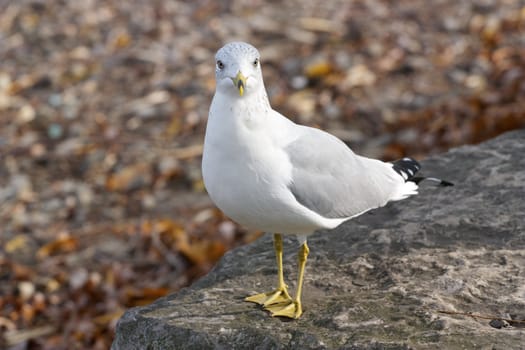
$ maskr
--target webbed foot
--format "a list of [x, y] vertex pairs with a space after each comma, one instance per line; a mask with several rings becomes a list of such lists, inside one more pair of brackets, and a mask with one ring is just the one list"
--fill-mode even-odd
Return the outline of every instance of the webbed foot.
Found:
[[292, 301], [292, 299], [289, 294], [286, 288], [279, 288], [270, 292], [253, 295], [245, 298], [244, 301], [256, 303], [265, 307], [265, 308], [271, 305], [275, 304], [288, 303]]

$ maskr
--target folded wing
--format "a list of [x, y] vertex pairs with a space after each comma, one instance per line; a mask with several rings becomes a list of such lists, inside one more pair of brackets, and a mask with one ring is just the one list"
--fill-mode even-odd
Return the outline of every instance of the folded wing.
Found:
[[417, 193], [417, 185], [412, 182], [405, 182], [404, 178], [395, 171], [392, 164], [356, 155], [341, 141], [335, 137], [321, 130], [301, 126], [299, 137], [289, 144], [285, 148], [293, 167], [292, 178], [289, 188], [298, 202], [309, 209], [327, 218], [349, 218], [384, 205], [390, 201], [402, 199]]

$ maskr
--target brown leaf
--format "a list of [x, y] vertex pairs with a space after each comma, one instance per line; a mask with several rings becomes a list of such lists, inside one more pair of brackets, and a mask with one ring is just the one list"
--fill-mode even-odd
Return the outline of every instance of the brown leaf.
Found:
[[71, 252], [77, 249], [78, 245], [78, 239], [67, 234], [60, 237], [56, 240], [48, 243], [41, 247], [37, 252], [37, 257], [41, 259], [53, 255], [63, 253]]
[[173, 116], [165, 131], [167, 137], [172, 138], [178, 135], [180, 132], [182, 128], [182, 123], [181, 118], [177, 115]]
[[123, 33], [119, 33], [116, 37], [112, 45], [113, 47], [117, 49], [124, 48], [130, 45], [132, 40], [132, 39], [128, 33], [124, 32]]
[[203, 265], [207, 264], [211, 262], [216, 262], [227, 251], [223, 243], [216, 241], [210, 241], [206, 240], [198, 241], [193, 243], [189, 243], [188, 240], [179, 240], [176, 244], [177, 249], [192, 262], [197, 265]]
[[27, 235], [19, 234], [14, 237], [7, 242], [4, 247], [5, 247], [5, 251], [8, 253], [12, 253], [18, 250], [20, 250], [25, 249], [28, 245], [28, 240]]
[[5, 332], [4, 336], [7, 342], [7, 345], [10, 346], [15, 345], [24, 341], [27, 340], [51, 334], [56, 331], [55, 327], [51, 325], [47, 325], [45, 326], [28, 329], [20, 330], [16, 330]]
[[126, 294], [127, 304], [134, 306], [146, 305], [161, 297], [165, 296], [169, 292], [169, 288], [142, 288], [142, 289], [130, 287], [131, 288], [127, 288], [125, 294]]
[[120, 318], [124, 312], [124, 310], [122, 309], [118, 309], [118, 310], [95, 317], [93, 320], [94, 323], [101, 326], [109, 324], [111, 322]]
[[16, 329], [16, 324], [8, 318], [2, 317], [0, 317], [0, 328], [4, 328], [9, 331], [12, 331]]
[[23, 319], [26, 324], [30, 324], [34, 318], [36, 314], [36, 311], [32, 304], [26, 303], [22, 305], [21, 313]]
[[308, 78], [313, 79], [320, 78], [327, 75], [332, 72], [333, 68], [333, 67], [329, 62], [325, 61], [320, 61], [322, 62], [318, 62], [311, 64], [307, 65], [305, 68], [305, 74]]
[[145, 163], [139, 163], [130, 165], [121, 169], [116, 173], [109, 176], [106, 182], [106, 186], [109, 191], [131, 191], [139, 189], [146, 186], [149, 186], [152, 180], [151, 168], [149, 164]]

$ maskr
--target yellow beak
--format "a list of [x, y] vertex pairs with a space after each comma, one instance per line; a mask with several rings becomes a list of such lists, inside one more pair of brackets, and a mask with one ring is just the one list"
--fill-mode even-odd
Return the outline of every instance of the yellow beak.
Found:
[[246, 85], [246, 77], [239, 71], [234, 79], [233, 77], [232, 80], [234, 84], [234, 85], [239, 91], [239, 95], [242, 96], [243, 96], [245, 87]]

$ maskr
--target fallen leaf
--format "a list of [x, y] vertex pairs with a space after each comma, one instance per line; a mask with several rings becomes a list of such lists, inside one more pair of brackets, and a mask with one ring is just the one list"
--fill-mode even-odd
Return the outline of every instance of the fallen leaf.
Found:
[[41, 259], [53, 255], [61, 253], [71, 252], [77, 249], [78, 245], [78, 239], [67, 234], [60, 237], [56, 240], [48, 243], [41, 247], [37, 252], [37, 257]]
[[32, 329], [16, 330], [8, 331], [4, 333], [4, 337], [7, 341], [7, 345], [10, 346], [15, 345], [24, 341], [39, 337], [46, 335], [52, 334], [56, 330], [55, 326], [47, 325], [46, 326], [31, 328]]
[[123, 309], [119, 309], [113, 312], [102, 314], [104, 315], [97, 316], [92, 319], [94, 323], [95, 323], [101, 326], [106, 325], [113, 321], [118, 319], [121, 317], [125, 310]]
[[305, 67], [305, 74], [308, 78], [313, 79], [321, 78], [322, 77], [327, 75], [333, 71], [333, 67], [329, 62], [325, 61], [320, 61], [322, 62], [317, 62], [310, 64]]
[[127, 166], [121, 169], [117, 172], [109, 176], [106, 182], [106, 188], [110, 191], [133, 191], [150, 185], [152, 180], [151, 168], [148, 163], [139, 163]]
[[28, 245], [29, 241], [26, 235], [19, 234], [21, 235], [17, 235], [8, 241], [5, 245], [5, 251], [8, 253], [13, 253], [19, 250], [25, 249]]
[[167, 288], [141, 288], [143, 289], [131, 287], [126, 289], [126, 299], [128, 300], [127, 304], [131, 306], [138, 306], [145, 305], [149, 304], [155, 300], [166, 295], [170, 290]]

